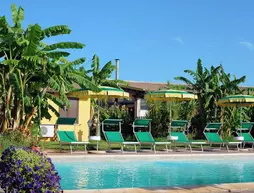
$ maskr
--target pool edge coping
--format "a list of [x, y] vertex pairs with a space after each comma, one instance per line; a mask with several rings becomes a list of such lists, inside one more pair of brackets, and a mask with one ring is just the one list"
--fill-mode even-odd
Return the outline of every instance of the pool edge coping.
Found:
[[166, 157], [170, 158], [179, 157], [183, 158], [186, 157], [215, 157], [240, 156], [254, 156], [254, 152], [252, 153], [191, 153], [173, 154], [80, 154], [72, 155], [74, 154], [55, 155], [51, 154], [47, 155], [48, 157], [53, 158], [124, 158], [143, 157], [155, 157], [153, 158]]
[[216, 184], [197, 186], [192, 186], [172, 187], [165, 187], [145, 188], [129, 188], [109, 189], [93, 189], [73, 190], [64, 190], [64, 192], [69, 193], [88, 193], [86, 192], [95, 193], [113, 192], [116, 193], [140, 193], [157, 192], [178, 193], [176, 192], [187, 193], [192, 193], [196, 192], [203, 193], [214, 192], [218, 193], [223, 192], [233, 192], [254, 191], [254, 182], [248, 182], [244, 183], [232, 183]]

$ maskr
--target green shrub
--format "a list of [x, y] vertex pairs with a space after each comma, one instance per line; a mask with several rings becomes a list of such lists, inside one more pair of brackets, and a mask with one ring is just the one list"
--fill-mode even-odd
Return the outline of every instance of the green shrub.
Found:
[[6, 133], [5, 133], [1, 135], [0, 133], [0, 145], [2, 148], [0, 149], [0, 153], [2, 152], [10, 146], [12, 145], [13, 146], [19, 147], [21, 146], [30, 147], [32, 140], [30, 137], [25, 137], [20, 131], [16, 130], [17, 131], [13, 131]]

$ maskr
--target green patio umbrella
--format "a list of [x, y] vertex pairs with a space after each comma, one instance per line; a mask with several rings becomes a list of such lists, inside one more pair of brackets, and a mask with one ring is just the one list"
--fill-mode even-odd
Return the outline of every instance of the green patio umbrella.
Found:
[[[86, 98], [90, 98], [99, 99], [99, 104], [101, 99], [119, 98], [129, 98], [129, 93], [125, 92], [123, 89], [119, 88], [112, 87], [106, 86], [100, 86], [98, 87], [102, 90], [99, 92], [95, 92], [88, 89], [80, 89], [67, 94], [71, 97]], [[98, 122], [98, 126], [96, 132], [96, 136], [100, 136], [100, 123]], [[100, 115], [100, 111], [98, 108], [98, 121], [99, 119]]]
[[186, 101], [190, 100], [197, 99], [197, 96], [194, 94], [181, 90], [174, 90], [168, 89], [170, 90], [163, 90], [153, 91], [146, 94], [145, 97], [147, 100], [160, 101]]
[[[166, 101], [170, 102], [175, 101], [187, 101], [197, 99], [197, 95], [187, 92], [188, 91], [178, 90], [169, 89], [167, 90], [162, 90], [154, 91], [150, 92], [145, 95], [145, 99], [149, 101]], [[171, 104], [170, 106], [170, 122], [172, 117], [171, 108]]]
[[[253, 107], [254, 105], [254, 96], [250, 95], [230, 95], [225, 97], [224, 97], [218, 100], [217, 105], [223, 107], [240, 107], [240, 112], [242, 108], [243, 107]], [[242, 121], [241, 118], [241, 112], [240, 115], [240, 122]]]

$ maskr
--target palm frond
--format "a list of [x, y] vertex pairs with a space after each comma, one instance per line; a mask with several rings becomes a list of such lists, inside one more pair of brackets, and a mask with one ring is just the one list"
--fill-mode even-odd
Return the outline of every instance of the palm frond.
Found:
[[96, 85], [86, 78], [82, 76], [77, 73], [73, 72], [70, 72], [68, 75], [73, 81], [74, 82], [78, 84], [83, 88], [85, 87], [86, 88], [96, 92], [98, 92], [101, 90], [96, 86], [98, 85]]
[[201, 59], [198, 59], [197, 64], [197, 73], [201, 75], [202, 73], [203, 75], [203, 68]]
[[51, 88], [58, 92], [60, 91], [60, 86], [58, 82], [53, 78], [55, 77], [49, 77], [49, 78], [47, 82], [50, 88]]
[[48, 104], [48, 108], [58, 117], [61, 115], [59, 113], [57, 108], [56, 110], [52, 105]]
[[52, 94], [48, 93], [46, 93], [45, 96], [48, 100], [49, 99], [53, 102], [60, 107], [62, 107], [65, 103], [58, 97]]
[[46, 54], [45, 55], [50, 58], [54, 59], [58, 59], [62, 57], [67, 57], [71, 54], [69, 52], [59, 51], [54, 51], [50, 52], [46, 52]]
[[105, 64], [98, 74], [98, 75], [101, 79], [105, 79], [110, 78], [110, 77], [112, 73], [116, 68], [114, 64], [113, 66], [111, 61], [109, 61], [109, 62]]
[[43, 64], [43, 58], [36, 55], [34, 56], [24, 56], [21, 58], [27, 62], [29, 62], [39, 64]]
[[84, 48], [85, 45], [81, 43], [75, 42], [59, 42], [61, 43], [57, 43], [49, 45], [42, 49], [44, 51], [50, 51], [58, 49], [80, 49]]
[[40, 40], [41, 31], [41, 27], [37, 24], [34, 25], [30, 27], [27, 39], [28, 39], [29, 43], [26, 49], [25, 50], [23, 55], [26, 56], [34, 56], [38, 48]]
[[98, 56], [96, 55], [94, 55], [92, 61], [91, 67], [93, 68], [93, 74], [97, 74], [99, 71], [100, 65], [100, 61]]
[[179, 80], [189, 85], [193, 85], [193, 83], [191, 81], [184, 77], [179, 76], [174, 78], [175, 80]]
[[71, 31], [67, 25], [55, 25], [57, 26], [52, 26], [47, 28], [43, 30], [42, 29], [42, 34], [40, 39], [42, 40], [43, 39], [46, 37], [56, 36], [57, 35], [70, 34], [71, 32]]
[[21, 25], [21, 21], [25, 20], [24, 19], [24, 9], [21, 7], [18, 8], [18, 11], [15, 4], [13, 4], [11, 5], [12, 15], [12, 20], [15, 27], [20, 27]]
[[84, 57], [77, 59], [69, 63], [72, 65], [79, 65], [85, 62], [86, 60], [86, 58]]
[[196, 76], [196, 72], [195, 72], [191, 70], [184, 70], [184, 72], [189, 74], [194, 77]]
[[11, 59], [6, 59], [8, 60], [3, 60], [1, 63], [5, 65], [17, 66], [19, 62], [19, 60]]

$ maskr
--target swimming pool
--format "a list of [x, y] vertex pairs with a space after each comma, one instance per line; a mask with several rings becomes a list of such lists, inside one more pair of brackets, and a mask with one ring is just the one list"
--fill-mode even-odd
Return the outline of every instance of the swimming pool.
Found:
[[242, 182], [250, 182], [254, 181], [254, 160], [253, 155], [251, 158], [239, 156], [239, 158], [229, 159], [219, 159], [211, 158], [207, 159], [175, 160], [154, 160], [148, 161], [147, 159], [131, 160], [95, 160], [93, 161], [89, 160], [63, 161], [56, 160], [54, 163], [62, 178], [61, 182], [62, 188], [66, 190], [74, 189], [97, 189], [120, 188], [143, 187], [152, 187], [167, 186], [171, 187], [176, 186], [203, 185], [208, 184], [231, 183]]

